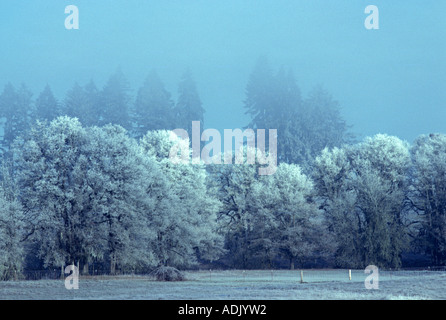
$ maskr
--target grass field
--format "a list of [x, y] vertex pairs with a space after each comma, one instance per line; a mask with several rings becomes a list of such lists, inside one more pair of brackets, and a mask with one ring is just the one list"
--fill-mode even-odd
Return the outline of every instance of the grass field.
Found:
[[146, 276], [126, 276], [112, 277], [106, 276], [80, 277], [78, 290], [66, 290], [64, 280], [10, 281], [0, 283], [0, 299], [60, 299], [64, 300], [79, 299], [104, 299], [108, 300], [117, 299], [133, 299], [156, 300], [160, 299], [175, 300], [277, 300], [312, 299], [329, 300], [359, 299], [363, 300], [372, 299], [446, 299], [446, 271], [379, 271], [379, 289], [366, 289], [364, 282], [368, 275], [362, 270], [352, 270], [352, 276], [350, 281], [347, 270], [303, 270], [303, 284], [301, 280], [300, 270], [277, 270], [273, 271], [265, 270], [254, 270], [244, 271], [240, 270], [220, 271], [202, 271], [186, 272], [187, 280], [180, 282], [158, 282]]

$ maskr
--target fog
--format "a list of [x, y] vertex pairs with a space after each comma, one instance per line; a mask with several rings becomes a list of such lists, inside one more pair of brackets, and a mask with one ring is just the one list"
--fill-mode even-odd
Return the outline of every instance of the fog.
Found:
[[[321, 84], [340, 104], [344, 118], [358, 137], [384, 133], [395, 135], [410, 142], [422, 133], [445, 132], [446, 102], [445, 22], [446, 3], [442, 1], [407, 1], [401, 2], [377, 1], [287, 1], [283, 0], [167, 1], [94, 1], [80, 0], [64, 1], [2, 1], [0, 5], [1, 72], [0, 86], [10, 82], [16, 86], [23, 82], [30, 88], [35, 99], [48, 83], [60, 101], [75, 81], [83, 85], [92, 79], [101, 89], [109, 76], [119, 67], [128, 79], [134, 96], [150, 70], [155, 69], [175, 99], [181, 75], [188, 67], [192, 73], [205, 109], [205, 127], [219, 129], [244, 127], [250, 122], [243, 109], [246, 85], [257, 58], [262, 55], [266, 56], [274, 67], [286, 66], [293, 69], [299, 86], [304, 95], [316, 85]], [[368, 30], [364, 27], [365, 7], [374, 3], [379, 9], [379, 30]], [[75, 4], [79, 10], [79, 30], [67, 30], [64, 26], [65, 6]]]

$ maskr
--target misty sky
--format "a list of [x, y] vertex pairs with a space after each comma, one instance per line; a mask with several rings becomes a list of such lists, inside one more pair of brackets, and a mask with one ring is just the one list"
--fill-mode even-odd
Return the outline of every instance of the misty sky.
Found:
[[[411, 142], [421, 133], [446, 132], [446, 1], [416, 1], [286, 0], [155, 0], [151, 1], [133, 0], [96, 1], [88, 0], [19, 0], [0, 2], [0, 87], [9, 82], [17, 86], [24, 81], [33, 92], [35, 99], [48, 82], [59, 100], [76, 81], [83, 86], [92, 78], [101, 89], [109, 77], [119, 66], [129, 81], [134, 95], [150, 71], [155, 68], [175, 99], [180, 76], [187, 67], [193, 72], [205, 110], [205, 126], [218, 129], [243, 127], [249, 122], [242, 108], [247, 80], [257, 58], [266, 55], [274, 68], [284, 65], [293, 68], [304, 97], [313, 86], [320, 84], [329, 91], [342, 107], [342, 115], [360, 137], [381, 133], [393, 134]], [[369, 3], [379, 7], [379, 30], [368, 30], [364, 28], [365, 8]], [[65, 5], [75, 4], [79, 9], [79, 30], [65, 30]]]

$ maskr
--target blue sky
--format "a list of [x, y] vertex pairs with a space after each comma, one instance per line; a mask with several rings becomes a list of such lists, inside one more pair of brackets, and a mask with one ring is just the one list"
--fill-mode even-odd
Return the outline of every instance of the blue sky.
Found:
[[[396, 135], [411, 142], [421, 133], [446, 132], [446, 1], [415, 1], [283, 0], [154, 0], [150, 1], [134, 0], [95, 1], [87, 0], [53, 1], [49, 0], [19, 0], [0, 2], [0, 87], [10, 81], [17, 86], [24, 81], [36, 97], [48, 82], [60, 100], [75, 81], [85, 85], [92, 78], [100, 88], [119, 66], [130, 82], [134, 94], [150, 71], [155, 68], [175, 98], [180, 76], [187, 67], [191, 70], [197, 83], [206, 113], [204, 126], [218, 129], [243, 127], [248, 121], [242, 108], [247, 80], [257, 58], [265, 54], [274, 67], [287, 66], [293, 69], [304, 96], [318, 83], [326, 88], [341, 105], [343, 116], [360, 137], [381, 133]], [[379, 7], [380, 30], [364, 29], [365, 7], [370, 4]], [[75, 4], [79, 9], [79, 30], [65, 30], [65, 6]]]

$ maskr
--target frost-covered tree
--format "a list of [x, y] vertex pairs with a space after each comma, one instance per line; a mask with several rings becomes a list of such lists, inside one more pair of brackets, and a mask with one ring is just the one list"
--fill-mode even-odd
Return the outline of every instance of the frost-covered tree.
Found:
[[88, 136], [77, 120], [61, 117], [53, 121], [47, 126], [39, 122], [31, 131], [28, 139], [16, 141], [13, 151], [14, 173], [18, 185], [21, 190], [20, 199], [26, 212], [27, 226], [33, 234], [33, 241], [37, 242], [39, 246], [38, 256], [42, 258], [45, 266], [63, 266], [67, 263], [82, 260], [82, 250], [90, 250], [84, 235], [89, 234], [94, 242], [94, 231], [92, 227], [88, 230], [91, 220], [83, 215], [92, 214], [82, 210], [82, 203], [87, 195], [80, 192], [87, 182], [84, 168], [88, 167]]
[[115, 273], [118, 267], [122, 270], [139, 270], [156, 265], [158, 261], [155, 255], [155, 250], [148, 245], [155, 237], [156, 233], [153, 227], [153, 218], [157, 211], [156, 202], [161, 196], [158, 190], [162, 191], [167, 188], [163, 181], [163, 175], [154, 159], [146, 157], [137, 142], [129, 137], [126, 130], [116, 125], [107, 125], [101, 128], [95, 127], [86, 130], [91, 138], [91, 150], [95, 151], [90, 157], [92, 166], [87, 171], [90, 190], [95, 193], [90, 198], [89, 203], [98, 217], [106, 250], [105, 254], [110, 263], [110, 273]]
[[316, 158], [314, 167], [313, 176], [320, 206], [324, 211], [329, 230], [334, 236], [337, 250], [336, 255], [336, 264], [339, 266], [349, 266], [356, 265], [361, 259], [361, 254], [360, 231], [358, 228], [361, 220], [359, 215], [355, 212], [356, 196], [355, 190], [351, 187], [351, 181], [354, 177], [354, 173], [350, 159], [350, 147], [338, 148], [336, 147], [331, 150], [327, 148], [323, 150], [320, 156]]
[[407, 240], [402, 213], [407, 187], [407, 173], [410, 162], [408, 147], [406, 143], [395, 137], [379, 134], [372, 138], [368, 138], [362, 143], [342, 149], [334, 148], [331, 152], [327, 149], [316, 159], [314, 177], [320, 198], [322, 208], [325, 210], [330, 229], [334, 234], [337, 240], [336, 260], [338, 265], [360, 267], [370, 264], [381, 266], [399, 267], [401, 263], [401, 253], [407, 244]]
[[[330, 246], [326, 244], [329, 235], [323, 236], [324, 225], [322, 212], [318, 210], [317, 204], [313, 202], [314, 190], [313, 183], [310, 178], [303, 174], [299, 166], [283, 163], [279, 165], [276, 172], [272, 175], [259, 176], [258, 171], [261, 161], [251, 164], [246, 161], [240, 164], [210, 166], [209, 168], [214, 184], [218, 189], [217, 194], [223, 206], [219, 214], [219, 224], [221, 231], [225, 236], [225, 247], [229, 252], [222, 261], [232, 267], [243, 268], [272, 268], [277, 261], [285, 261], [292, 269], [297, 262], [299, 266], [313, 258], [325, 256]], [[245, 161], [251, 153], [261, 158], [263, 154], [258, 150], [244, 147], [243, 152]]]
[[241, 150], [243, 157], [243, 163], [235, 164], [235, 155], [222, 155], [222, 158], [232, 157], [232, 164], [218, 165], [209, 165], [208, 170], [210, 174], [211, 185], [218, 198], [221, 202], [222, 206], [218, 214], [218, 219], [220, 231], [225, 237], [225, 248], [229, 251], [222, 261], [232, 267], [243, 268], [255, 268], [264, 267], [270, 264], [272, 257], [275, 253], [273, 249], [269, 250], [268, 245], [269, 239], [266, 231], [263, 233], [264, 237], [258, 238], [260, 233], [268, 228], [268, 223], [270, 216], [256, 217], [255, 209], [256, 199], [252, 190], [257, 182], [259, 175], [260, 160], [252, 164], [247, 161], [248, 157], [262, 157], [259, 151], [245, 146]]
[[38, 256], [43, 260], [44, 266], [63, 266], [69, 263], [80, 263], [81, 267], [93, 262], [109, 261], [110, 273], [116, 272], [117, 268], [130, 269], [155, 264], [150, 249], [145, 245], [150, 237], [149, 225], [146, 218], [154, 210], [146, 191], [148, 185], [159, 180], [159, 175], [154, 161], [150, 164], [135, 141], [129, 138], [123, 127], [110, 125], [102, 128], [83, 128], [77, 119], [66, 117], [59, 117], [47, 125], [38, 122], [26, 139], [16, 141], [13, 152], [14, 176], [20, 191], [19, 198], [26, 213], [24, 218], [32, 240], [38, 245]]
[[310, 178], [303, 174], [299, 166], [291, 164], [281, 163], [274, 175], [261, 176], [252, 188], [253, 216], [256, 236], [252, 240], [253, 245], [257, 241], [268, 256], [273, 252], [289, 261], [291, 270], [295, 267], [295, 262], [302, 266], [309, 258], [321, 257], [323, 252], [329, 248], [329, 242], [325, 232], [322, 212], [318, 210], [317, 204], [313, 202], [314, 190], [313, 183]]
[[419, 215], [419, 222], [417, 225], [418, 233], [416, 239], [417, 246], [430, 255], [434, 265], [442, 265], [446, 263], [446, 135], [442, 134], [421, 135], [416, 139], [411, 149], [412, 160], [413, 164], [412, 185], [413, 189], [410, 194], [410, 198], [412, 206]]
[[20, 204], [11, 193], [6, 191], [3, 186], [0, 186], [0, 280], [17, 279], [23, 268], [24, 253], [23, 244], [23, 211]]
[[[147, 156], [155, 158], [159, 164], [168, 182], [168, 187], [158, 199], [156, 206], [157, 209], [153, 217], [153, 228], [157, 234], [153, 247], [160, 261], [164, 265], [179, 267], [192, 266], [197, 263], [197, 259], [210, 261], [215, 260], [221, 255], [223, 243], [221, 237], [217, 232], [216, 215], [219, 210], [220, 203], [213, 195], [208, 186], [206, 170], [202, 164], [180, 163], [173, 163], [169, 157], [170, 150], [175, 144], [183, 142], [170, 131], [149, 131], [139, 142], [146, 152]], [[190, 153], [189, 145], [185, 145], [185, 149]]]

